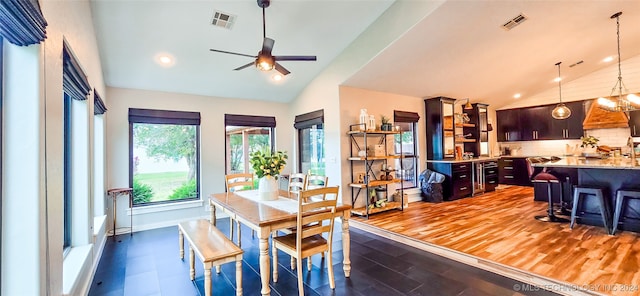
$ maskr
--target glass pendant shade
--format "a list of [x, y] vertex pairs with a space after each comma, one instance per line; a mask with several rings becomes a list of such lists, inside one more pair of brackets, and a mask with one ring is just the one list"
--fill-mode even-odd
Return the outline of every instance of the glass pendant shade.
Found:
[[571, 111], [565, 104], [561, 103], [560, 102], [552, 111], [552, 117], [555, 119], [565, 119], [571, 116]]
[[564, 119], [569, 118], [571, 114], [571, 110], [563, 103], [562, 102], [561, 80], [560, 70], [560, 66], [561, 62], [559, 62], [555, 64], [558, 68], [558, 73], [559, 95], [559, 104], [552, 110], [552, 114], [551, 114], [554, 119]]

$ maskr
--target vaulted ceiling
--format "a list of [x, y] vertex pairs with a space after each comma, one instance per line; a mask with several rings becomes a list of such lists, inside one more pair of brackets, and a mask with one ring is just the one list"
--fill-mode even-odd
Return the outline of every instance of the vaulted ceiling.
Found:
[[[213, 1], [92, 1], [92, 7], [97, 36], [107, 86], [144, 89], [222, 97], [241, 98], [289, 102], [392, 4], [392, 0], [313, 1], [301, 0], [274, 0], [266, 10], [266, 36], [275, 39], [273, 55], [317, 55], [317, 62], [281, 62], [292, 73], [280, 81], [272, 81], [273, 72], [262, 72], [252, 67], [237, 72], [232, 69], [250, 62], [252, 58], [209, 52], [210, 48], [256, 55], [262, 43], [262, 12], [255, 0]], [[443, 95], [456, 98], [469, 98], [473, 101], [490, 101], [495, 108], [508, 104], [514, 94], [531, 95], [558, 86], [553, 80], [557, 75], [556, 62], [562, 61], [564, 81], [569, 81], [611, 65], [601, 60], [608, 56], [616, 56], [616, 21], [609, 18], [614, 12], [624, 11], [620, 18], [621, 52], [622, 59], [640, 55], [640, 0], [612, 1], [488, 1], [458, 1], [448, 0], [389, 45], [366, 65], [345, 81], [343, 85], [418, 97]], [[210, 25], [215, 10], [237, 16], [231, 30]], [[527, 20], [510, 30], [503, 29], [501, 25], [520, 14], [526, 15]], [[163, 52], [174, 58], [171, 66], [163, 66], [155, 60]]]

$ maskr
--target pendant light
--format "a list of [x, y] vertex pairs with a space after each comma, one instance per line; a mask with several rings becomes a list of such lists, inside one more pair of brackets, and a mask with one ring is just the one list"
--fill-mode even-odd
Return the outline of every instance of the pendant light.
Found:
[[463, 108], [465, 110], [469, 110], [473, 109], [473, 107], [470, 103], [469, 98], [467, 98], [467, 101]]
[[559, 95], [559, 104], [553, 109], [552, 114], [551, 114], [554, 119], [560, 119], [558, 120], [569, 118], [571, 114], [571, 110], [562, 102], [561, 94], [562, 95], [561, 87], [561, 83], [560, 66], [561, 62], [559, 62], [555, 64], [558, 68], [558, 73]]
[[[638, 110], [640, 106], [640, 97], [634, 94], [623, 95], [623, 87], [626, 94], [628, 91], [622, 80], [621, 71], [620, 36], [620, 28], [619, 18], [622, 12], [618, 12], [609, 17], [612, 19], [616, 18], [617, 30], [617, 40], [618, 62], [618, 77], [609, 97], [607, 98], [603, 97], [599, 97], [597, 101], [599, 107], [605, 110], [614, 112], [619, 111], [631, 111]], [[618, 94], [614, 96], [615, 91], [618, 90]]]

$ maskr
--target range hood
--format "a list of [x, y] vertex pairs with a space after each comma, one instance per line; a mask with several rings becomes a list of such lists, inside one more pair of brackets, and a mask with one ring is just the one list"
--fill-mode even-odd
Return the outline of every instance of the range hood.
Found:
[[598, 107], [595, 99], [588, 103], [589, 104], [589, 108], [585, 118], [583, 122], [583, 129], [586, 130], [595, 129], [618, 128], [622, 128], [629, 127], [629, 119], [625, 113], [620, 111], [616, 112], [607, 111]]

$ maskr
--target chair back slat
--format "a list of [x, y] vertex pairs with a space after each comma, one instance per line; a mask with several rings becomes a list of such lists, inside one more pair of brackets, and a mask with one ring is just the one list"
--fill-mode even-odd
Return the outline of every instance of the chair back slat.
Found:
[[[334, 221], [336, 210], [337, 200], [339, 192], [339, 186], [327, 187], [302, 191], [299, 194], [297, 220], [297, 245], [301, 246], [303, 239], [318, 234], [328, 234], [328, 244], [331, 244], [332, 240]], [[313, 200], [309, 198], [318, 195], [332, 195], [333, 198], [318, 200]]]
[[248, 190], [253, 189], [254, 184], [253, 179], [253, 174], [249, 173], [239, 173], [237, 174], [231, 174], [225, 175], [225, 182], [227, 192], [232, 192], [244, 190]]
[[328, 186], [328, 178], [327, 176], [315, 175], [308, 175], [306, 181], [305, 190], [307, 190], [326, 187]]
[[306, 179], [306, 175], [304, 174], [298, 173], [294, 173], [289, 175], [288, 191], [293, 192], [299, 192], [305, 190]]

